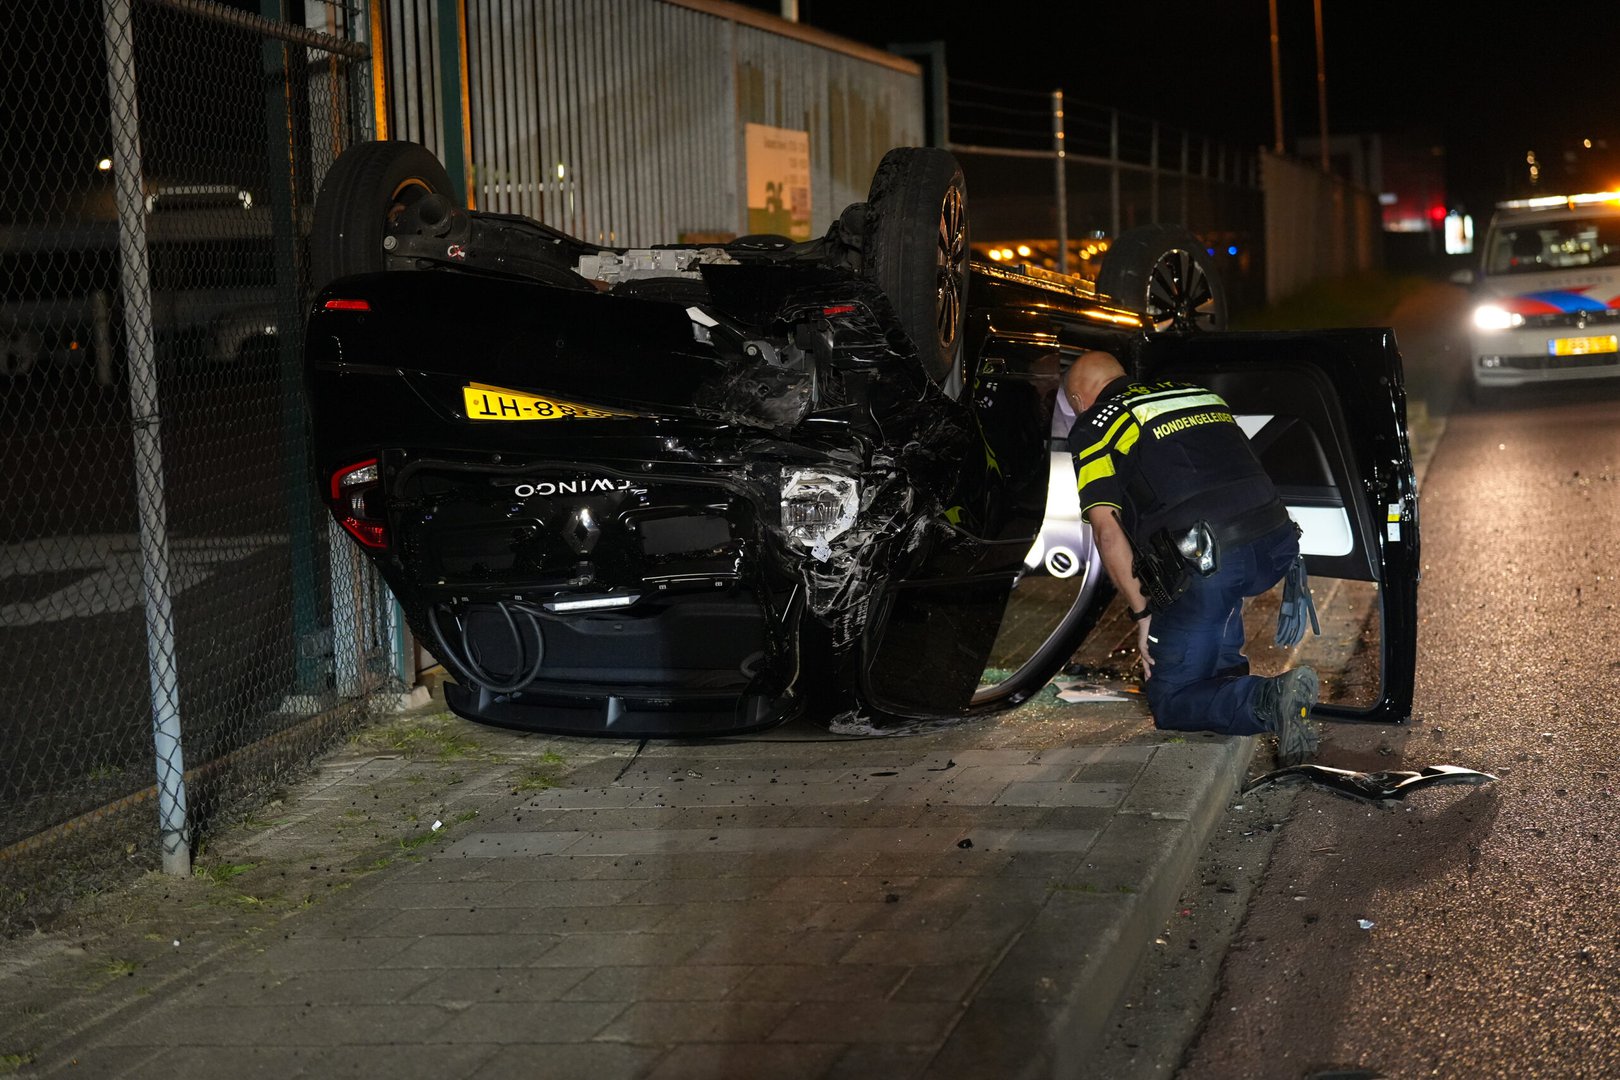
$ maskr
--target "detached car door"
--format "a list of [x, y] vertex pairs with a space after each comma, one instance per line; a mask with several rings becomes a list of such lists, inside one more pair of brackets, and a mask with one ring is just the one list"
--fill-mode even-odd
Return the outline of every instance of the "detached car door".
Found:
[[[1398, 350], [1387, 328], [1276, 333], [1219, 333], [1154, 337], [1141, 345], [1138, 374], [1144, 381], [1173, 380], [1204, 385], [1227, 401], [1302, 531], [1301, 544], [1322, 616], [1372, 608], [1369, 637], [1363, 641], [1359, 625], [1340, 628], [1340, 658], [1363, 672], [1375, 656], [1377, 675], [1366, 674], [1352, 693], [1326, 693], [1315, 715], [1386, 723], [1405, 722], [1411, 713], [1416, 652], [1419, 533], [1417, 493], [1406, 429], [1405, 393]], [[1044, 685], [1082, 642], [1096, 617], [1095, 604], [1076, 603], [1059, 615], [1065, 596], [1082, 597], [1079, 582], [1032, 583], [1026, 578], [1013, 590], [992, 666], [998, 668], [974, 696], [971, 712], [1014, 706]], [[1043, 603], [1049, 611], [1040, 633], [1009, 637]]]

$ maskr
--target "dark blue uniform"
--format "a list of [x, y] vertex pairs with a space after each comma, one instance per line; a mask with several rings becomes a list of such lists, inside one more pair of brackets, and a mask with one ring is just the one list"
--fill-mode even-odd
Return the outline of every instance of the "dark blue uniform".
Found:
[[1187, 591], [1151, 621], [1153, 667], [1145, 688], [1158, 728], [1252, 734], [1269, 728], [1255, 713], [1255, 696], [1263, 680], [1249, 675], [1243, 647], [1242, 600], [1275, 587], [1298, 556], [1297, 531], [1224, 400], [1205, 388], [1183, 383], [1137, 383], [1126, 377], [1113, 380], [1071, 430], [1069, 445], [1076, 458], [1082, 516], [1115, 510], [1137, 550], [1149, 550], [1151, 536], [1163, 529], [1176, 536], [1203, 521], [1218, 535], [1218, 568], [1208, 577], [1193, 573]]

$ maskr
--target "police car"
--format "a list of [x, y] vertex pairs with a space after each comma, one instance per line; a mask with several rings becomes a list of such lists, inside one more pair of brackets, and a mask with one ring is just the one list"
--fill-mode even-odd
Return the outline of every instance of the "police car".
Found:
[[1477, 400], [1498, 387], [1620, 376], [1620, 191], [1513, 200], [1499, 204], [1485, 240], [1480, 268], [1472, 277], [1477, 298], [1472, 327], [1472, 386]]

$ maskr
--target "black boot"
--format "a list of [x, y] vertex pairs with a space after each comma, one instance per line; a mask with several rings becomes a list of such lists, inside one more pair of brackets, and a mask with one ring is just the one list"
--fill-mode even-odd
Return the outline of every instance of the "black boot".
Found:
[[1319, 738], [1314, 722], [1309, 719], [1309, 711], [1317, 703], [1319, 691], [1318, 677], [1312, 667], [1302, 666], [1262, 682], [1255, 699], [1255, 714], [1266, 730], [1276, 734], [1278, 741], [1278, 763], [1281, 768], [1297, 765], [1316, 752]]

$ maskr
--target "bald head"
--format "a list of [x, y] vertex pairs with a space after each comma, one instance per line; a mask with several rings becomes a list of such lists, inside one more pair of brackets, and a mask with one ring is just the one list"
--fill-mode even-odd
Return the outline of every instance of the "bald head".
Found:
[[1065, 379], [1065, 392], [1070, 403], [1077, 415], [1090, 409], [1103, 389], [1112, 381], [1125, 375], [1125, 370], [1116, 357], [1104, 351], [1088, 351], [1079, 356], [1069, 370]]

